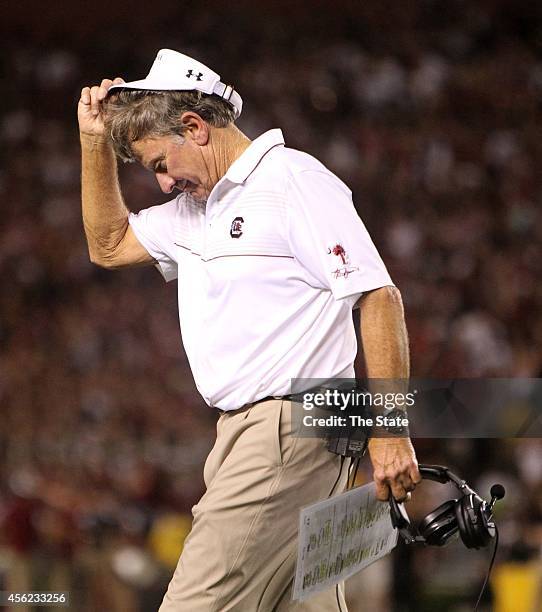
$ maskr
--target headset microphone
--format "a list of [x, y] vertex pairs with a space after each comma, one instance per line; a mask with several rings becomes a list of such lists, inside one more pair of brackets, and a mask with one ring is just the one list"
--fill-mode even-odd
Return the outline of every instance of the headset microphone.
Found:
[[501, 499], [505, 497], [505, 488], [500, 484], [494, 484], [490, 490], [491, 500], [489, 506], [489, 510], [492, 510], [496, 502]]

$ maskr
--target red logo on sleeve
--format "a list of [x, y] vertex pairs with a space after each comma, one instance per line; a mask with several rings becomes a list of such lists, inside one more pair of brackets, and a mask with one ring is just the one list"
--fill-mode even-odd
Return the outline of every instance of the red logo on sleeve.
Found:
[[356, 267], [350, 266], [350, 262], [347, 254], [343, 246], [338, 243], [332, 247], [328, 248], [327, 253], [335, 256], [340, 258], [341, 265], [332, 272], [335, 278], [344, 277], [342, 278], [347, 278], [350, 273], [360, 270]]
[[334, 246], [332, 251], [331, 252], [335, 255], [340, 257], [342, 261], [343, 265], [347, 263], [346, 258], [346, 253], [342, 245], [338, 244]]

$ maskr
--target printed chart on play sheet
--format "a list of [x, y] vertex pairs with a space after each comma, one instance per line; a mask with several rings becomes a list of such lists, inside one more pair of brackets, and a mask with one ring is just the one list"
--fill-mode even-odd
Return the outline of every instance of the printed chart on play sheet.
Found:
[[293, 599], [303, 600], [313, 594], [324, 590], [351, 576], [389, 553], [397, 544], [397, 532], [392, 526], [390, 518], [389, 504], [377, 501], [374, 482], [346, 492], [341, 495], [321, 501], [302, 509], [300, 517], [298, 553]]

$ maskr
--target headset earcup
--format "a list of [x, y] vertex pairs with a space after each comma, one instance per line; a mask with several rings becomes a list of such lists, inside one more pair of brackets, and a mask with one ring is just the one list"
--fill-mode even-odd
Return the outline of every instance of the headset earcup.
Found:
[[468, 495], [459, 500], [455, 508], [460, 537], [463, 542], [468, 548], [472, 547], [471, 541], [472, 543], [471, 533], [468, 524], [468, 516], [466, 512], [465, 506], [468, 500]]
[[486, 546], [493, 537], [488, 528], [488, 522], [485, 513], [486, 503], [472, 493], [463, 497], [457, 505], [456, 509], [456, 513], [460, 536], [464, 544], [469, 548], [481, 548]]
[[458, 500], [453, 499], [445, 502], [439, 506], [432, 512], [422, 519], [418, 528], [419, 533], [425, 538], [427, 544], [431, 545], [442, 546], [457, 532], [458, 528], [455, 510]]
[[482, 499], [477, 496], [473, 496], [473, 511], [476, 517], [476, 524], [472, 527], [473, 534], [476, 544], [475, 548], [481, 548], [487, 546], [493, 536], [489, 530], [487, 514], [488, 514], [487, 507], [487, 503]]

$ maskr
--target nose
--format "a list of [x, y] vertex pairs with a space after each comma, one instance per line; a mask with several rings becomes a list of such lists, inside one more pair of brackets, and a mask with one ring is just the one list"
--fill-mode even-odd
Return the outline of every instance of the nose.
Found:
[[176, 183], [175, 179], [164, 173], [156, 173], [155, 175], [161, 189], [163, 193], [171, 193]]

